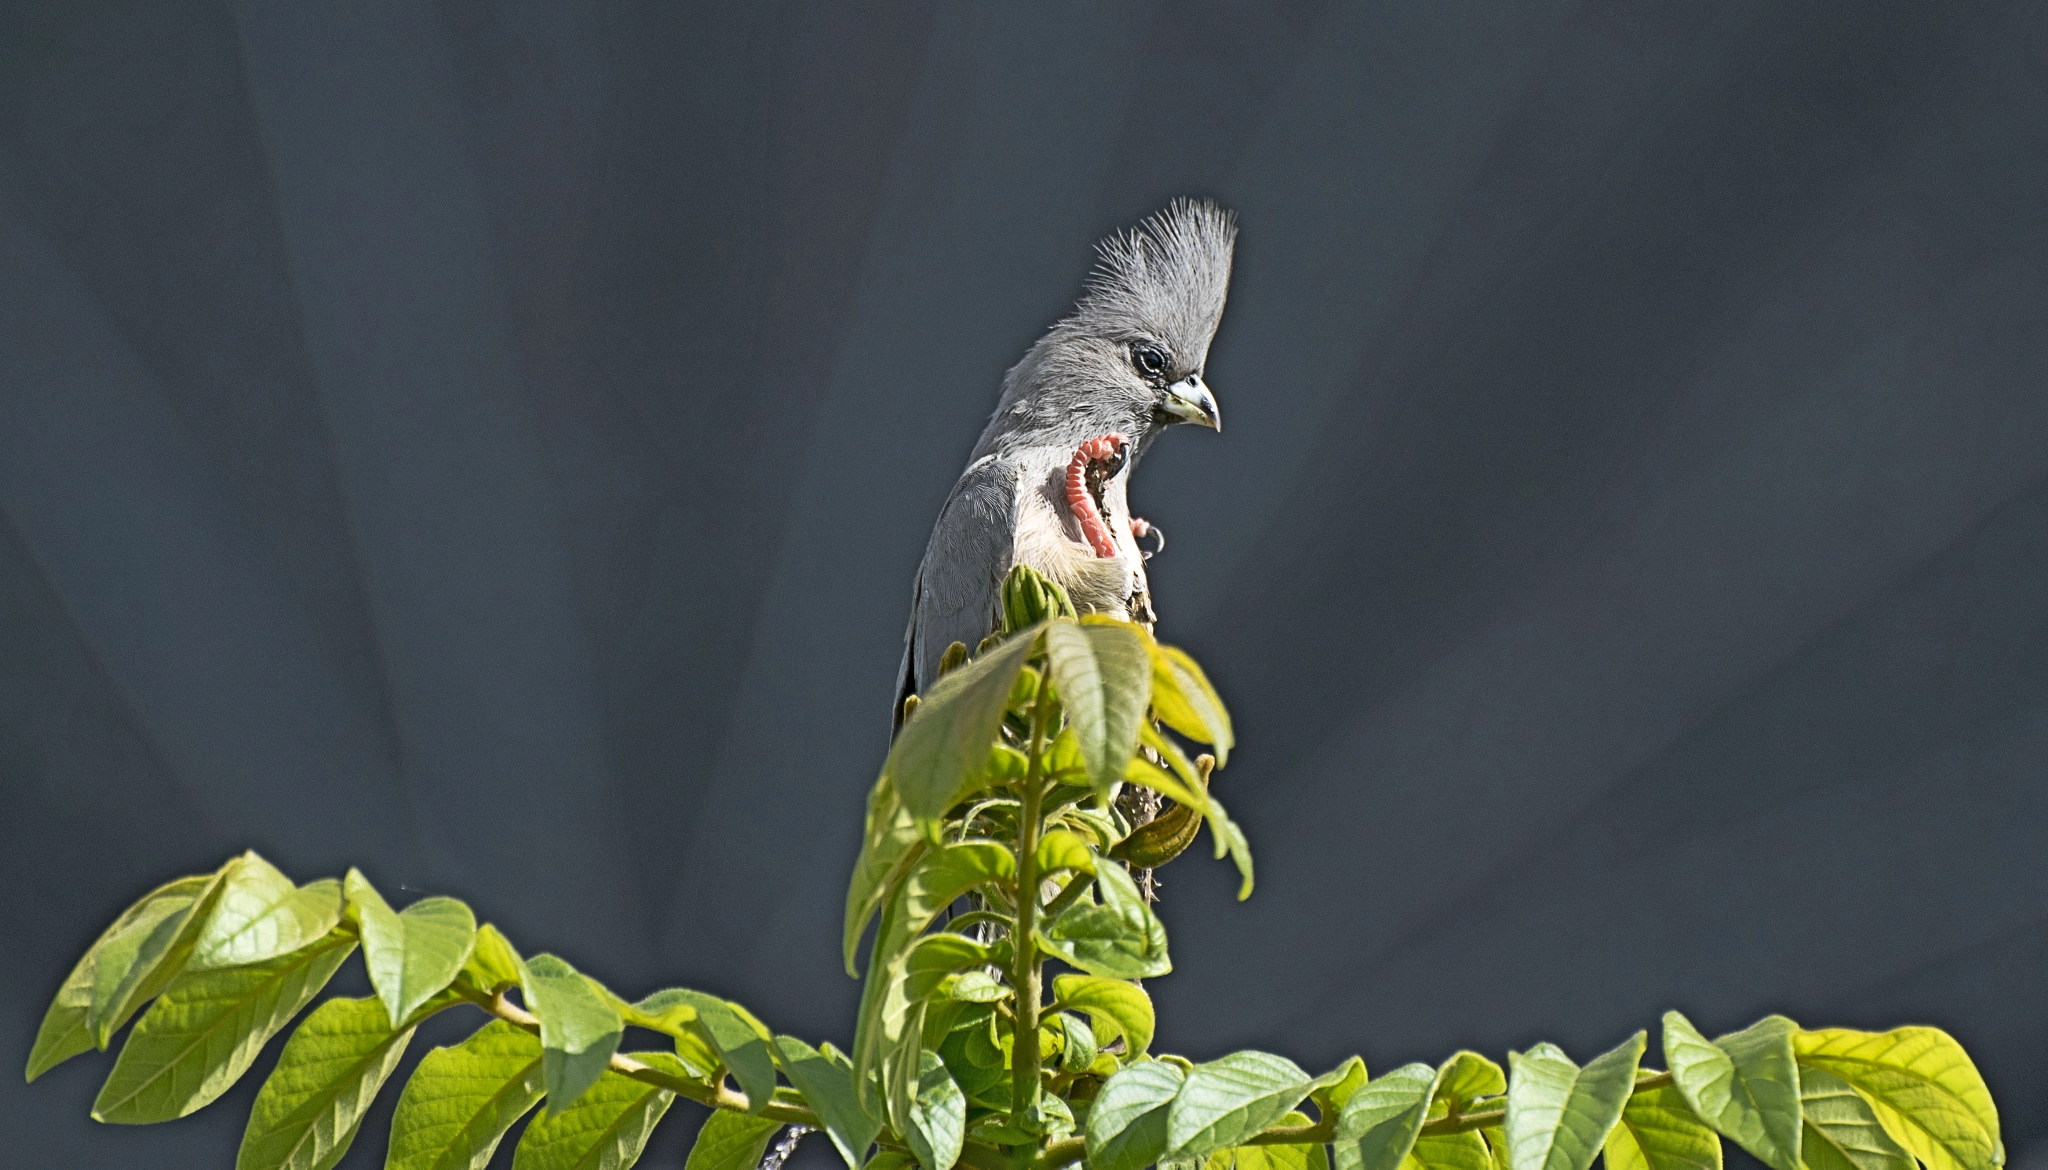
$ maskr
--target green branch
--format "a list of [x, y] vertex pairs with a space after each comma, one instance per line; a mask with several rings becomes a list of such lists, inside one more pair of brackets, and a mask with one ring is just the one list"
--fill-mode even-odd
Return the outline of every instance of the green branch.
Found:
[[1077, 1136], [1061, 1139], [1048, 1143], [1037, 1157], [1031, 1161], [1027, 1170], [1056, 1170], [1081, 1161], [1086, 1155], [1085, 1139]]
[[1016, 919], [1012, 936], [1013, 958], [1012, 982], [1017, 1004], [1012, 1047], [1013, 1078], [1012, 1117], [1036, 1115], [1040, 1058], [1038, 1040], [1041, 994], [1039, 965], [1034, 936], [1039, 880], [1036, 861], [1042, 793], [1042, 770], [1050, 712], [1047, 696], [1051, 670], [1041, 672], [1032, 708], [1032, 735], [1019, 815], [1016, 892]]
[[[252, 852], [156, 888], [121, 915], [71, 971], [44, 1016], [25, 1070], [29, 1079], [108, 1043], [137, 1013], [93, 1116], [133, 1125], [183, 1117], [219, 1097], [359, 946], [375, 997], [328, 999], [300, 1023], [254, 1102], [237, 1165], [276, 1170], [338, 1158], [422, 1018], [467, 1001], [499, 1021], [421, 1061], [392, 1121], [392, 1143], [455, 1165], [486, 1156], [525, 1111], [546, 1097], [550, 1108], [521, 1135], [519, 1158], [631, 1165], [645, 1137], [674, 1093], [719, 1111], [697, 1138], [706, 1156], [738, 1170], [781, 1124], [829, 1129], [852, 1165], [870, 1145], [947, 1170], [1081, 1170], [1089, 1138], [1046, 1134], [1048, 1114], [1079, 1113], [1134, 1165], [1227, 1145], [1312, 1148], [1336, 1142], [1343, 1111], [1331, 1093], [1366, 1080], [1356, 1057], [1318, 1081], [1314, 1107], [1246, 1138], [1219, 1132], [1213, 1120], [1306, 1091], [1300, 1067], [1266, 1053], [1238, 1052], [1200, 1068], [1168, 1055], [1181, 1077], [1143, 1059], [1159, 1024], [1141, 980], [1166, 973], [1165, 930], [1118, 864], [1141, 855], [1114, 806], [1067, 807], [1099, 790], [1054, 756], [1085, 757], [1087, 779], [1139, 785], [1184, 806], [1138, 845], [1161, 865], [1187, 846], [1195, 809], [1250, 883], [1245, 836], [1207, 789], [1215, 760], [1204, 752], [1191, 765], [1174, 736], [1226, 751], [1236, 741], [1221, 701], [1192, 659], [1130, 623], [1078, 618], [1058, 587], [1020, 566], [1005, 583], [1005, 630], [1020, 638], [970, 664], [963, 644], [946, 651], [949, 685], [933, 688], [898, 738], [874, 790], [844, 932], [851, 949], [877, 913], [882, 920], [870, 965], [856, 1056], [757, 1043], [762, 1026], [740, 1005], [683, 989], [656, 994], [668, 1008], [633, 1007], [551, 954], [522, 959], [509, 940], [456, 899], [428, 896], [396, 910], [357, 872], [300, 886]], [[1953, 1170], [1998, 1170], [2000, 1125], [1988, 1091], [1961, 1046], [1936, 1028], [1807, 1031], [1780, 1015], [1712, 1040], [1675, 1011], [1663, 1017], [1663, 1049], [1675, 1072], [1642, 1071], [1647, 1030], [1581, 1066], [1545, 1044], [1500, 1067], [1475, 1052], [1381, 1077], [1371, 1103], [1406, 1117], [1422, 1139], [1483, 1131], [1496, 1160], [1510, 1081], [1524, 1122], [1556, 1133], [1569, 1119], [1620, 1117], [1634, 1093], [1697, 1164], [1719, 1164], [1722, 1133], [1782, 1170], [1815, 1101], [1829, 1118], [1861, 1117], [1884, 1159], [1912, 1163], [1870, 1119], [1890, 1110], [1936, 1143]], [[602, 1067], [552, 1057], [616, 1039], [628, 1019], [671, 1032], [683, 1052], [611, 1053]], [[1755, 1094], [1740, 1118], [1706, 1106], [1703, 1093], [1732, 1075], [1790, 1090]], [[1192, 1099], [1212, 1123], [1168, 1140], [1149, 1117]], [[1574, 1131], [1572, 1156], [1554, 1170], [1590, 1170], [1605, 1136]], [[1049, 997], [1039, 927], [1075, 974]], [[1450, 1084], [1487, 1086], [1484, 1100], [1450, 1093], [1444, 1116], [1429, 1113]], [[874, 1063], [889, 1067], [882, 1117], [872, 1115]], [[963, 893], [981, 903], [918, 940]], [[459, 1098], [476, 1122], [449, 1129], [439, 1111]], [[1059, 1022], [1054, 1062], [1040, 1051], [1041, 1020]], [[872, 1040], [900, 1019], [910, 1027], [881, 1052]], [[943, 1052], [943, 1072], [929, 1064], [923, 1027]], [[1090, 1113], [1107, 1096], [1141, 1109]], [[1001, 923], [1007, 939], [978, 944], [988, 923]], [[1057, 696], [1055, 675], [1089, 695]], [[1010, 1034], [1007, 1068], [991, 1053]], [[1007, 1087], [1010, 1108], [983, 1111]]]
[[[661, 1087], [710, 1107], [742, 1113], [750, 1112], [753, 1103], [746, 1094], [721, 1083], [713, 1085], [667, 1073], [625, 1055], [615, 1053], [610, 1059], [609, 1070], [643, 1083]], [[485, 998], [471, 997], [471, 1001], [495, 1016], [538, 1036], [541, 1022], [537, 1016], [510, 1002], [502, 990]], [[760, 1116], [792, 1124], [824, 1128], [819, 1116], [808, 1108], [772, 1100], [760, 1110]]]

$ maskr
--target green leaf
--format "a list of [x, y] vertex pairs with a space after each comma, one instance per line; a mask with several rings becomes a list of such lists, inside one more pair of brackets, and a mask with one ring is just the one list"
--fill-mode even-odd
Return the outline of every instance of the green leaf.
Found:
[[[1213, 1166], [1220, 1161], [1227, 1163], [1231, 1170], [1328, 1170], [1328, 1157], [1324, 1146], [1319, 1143], [1309, 1144], [1269, 1144], [1241, 1146], [1213, 1154], [1205, 1165]], [[1281, 1118], [1278, 1124], [1288, 1126], [1309, 1124], [1309, 1119], [1303, 1113], [1293, 1112]]]
[[173, 983], [134, 1028], [96, 1100], [92, 1115], [96, 1120], [118, 1124], [145, 1124], [183, 1117], [219, 1097], [246, 1071], [265, 1043], [317, 994], [356, 945], [353, 937], [337, 932], [302, 950], [251, 966], [184, 974]]
[[160, 889], [130, 911], [136, 916], [95, 950], [93, 993], [88, 1021], [96, 1046], [104, 1050], [115, 1032], [141, 1007], [163, 992], [182, 971], [217, 903], [225, 878], [246, 860], [239, 856], [205, 879], [183, 879]]
[[1805, 1170], [1915, 1170], [1916, 1161], [1885, 1133], [1868, 1103], [1846, 1082], [1817, 1066], [1804, 1066], [1799, 1069], [1804, 1130], [1802, 1138], [1802, 1164]]
[[[888, 1127], [900, 1134], [907, 1132], [911, 1123], [910, 1114], [916, 1102], [922, 1066], [923, 1040], [922, 1033], [927, 1004], [921, 1001], [911, 1005], [902, 1030], [903, 1034], [880, 1054], [875, 1075], [863, 1074], [856, 1060], [856, 1075], [864, 1092], [863, 1104], [881, 1115]], [[880, 1093], [879, 1109], [869, 1094]]]
[[1038, 1132], [1046, 1136], [1057, 1137], [1073, 1134], [1076, 1129], [1076, 1121], [1071, 1108], [1064, 1098], [1050, 1092], [1045, 1092], [1040, 1095], [1039, 1105], [1041, 1125]]
[[516, 950], [494, 925], [484, 924], [478, 928], [474, 946], [457, 977], [479, 991], [494, 992], [502, 988], [520, 986], [523, 978], [523, 961]]
[[[31, 1082], [55, 1065], [96, 1046], [90, 1024], [99, 962], [113, 944], [135, 930], [149, 931], [166, 916], [189, 906], [214, 875], [196, 875], [177, 879], [160, 887], [130, 906], [104, 931], [70, 971], [47, 1010], [39, 1028], [26, 1069], [26, 1079]], [[119, 948], [122, 955], [133, 955], [124, 942]], [[134, 960], [109, 957], [109, 964]]]
[[1742, 1030], [1708, 1042], [1682, 1014], [1674, 1011], [1665, 1014], [1664, 1050], [1677, 1086], [1687, 1103], [1704, 1122], [1776, 1170], [1799, 1170], [1802, 1133], [1798, 1079], [1792, 1039], [1797, 1026], [1783, 1016], [1769, 1016]]
[[1511, 1075], [1507, 1091], [1505, 1128], [1513, 1170], [1587, 1170], [1620, 1118], [1634, 1085], [1636, 1072], [1647, 1038], [1640, 1031], [1620, 1045], [1579, 1068], [1556, 1046], [1541, 1043], [1524, 1054], [1510, 1054]]
[[1084, 786], [1089, 784], [1087, 762], [1081, 751], [1079, 740], [1071, 726], [1060, 729], [1047, 749], [1042, 764], [1043, 774], [1064, 784]]
[[967, 971], [951, 982], [941, 986], [938, 994], [954, 1000], [972, 1003], [994, 1003], [1010, 997], [1014, 993], [1005, 985], [984, 971]]
[[1097, 1055], [1098, 1045], [1095, 1035], [1087, 1023], [1080, 1018], [1069, 1013], [1058, 1013], [1052, 1017], [1057, 1023], [1063, 1033], [1061, 1057], [1061, 1068], [1069, 1072], [1079, 1073], [1088, 1069]]
[[372, 985], [393, 1021], [402, 1021], [435, 994], [446, 988], [462, 969], [474, 945], [477, 932], [474, 918], [468, 906], [450, 897], [430, 897], [419, 900], [396, 914], [360, 872], [352, 867], [344, 880], [344, 892], [360, 924], [366, 968]]
[[983, 1026], [954, 1032], [945, 1037], [936, 1050], [967, 1097], [971, 1106], [980, 1105], [1008, 1112], [1013, 1079], [1010, 1072], [1002, 1067], [999, 1051], [994, 1062], [984, 1062], [981, 1058], [987, 1055], [987, 1048], [974, 1042], [976, 1036], [986, 1037], [987, 1029]]
[[1506, 1078], [1500, 1066], [1483, 1055], [1469, 1051], [1459, 1051], [1439, 1067], [1433, 1092], [1433, 1100], [1455, 1103], [1457, 1112], [1468, 1112], [1472, 1102], [1479, 1098], [1497, 1096], [1506, 1091]]
[[1793, 1039], [1798, 1061], [1806, 1067], [1823, 1069], [1853, 1086], [1868, 1100], [1877, 1119], [1894, 1140], [1933, 1170], [1983, 1170], [2004, 1161], [1998, 1119], [1987, 1088], [1970, 1058], [1948, 1034], [1931, 1027], [1905, 1027], [1881, 1034], [1839, 1029], [1797, 1033]]
[[991, 947], [961, 935], [942, 932], [925, 936], [917, 941], [903, 957], [904, 993], [911, 1000], [928, 998], [937, 992], [943, 980], [955, 971], [989, 964], [993, 954]]
[[93, 1049], [94, 1043], [87, 1022], [91, 993], [92, 956], [89, 951], [74, 968], [47, 1009], [39, 1027], [25, 1071], [25, 1081], [32, 1082], [53, 1067], [77, 1055]]
[[864, 1156], [880, 1128], [880, 1121], [864, 1111], [854, 1086], [851, 1062], [828, 1043], [816, 1050], [798, 1038], [778, 1035], [774, 1043], [782, 1070], [818, 1117], [831, 1140], [851, 1170], [859, 1170]]
[[[713, 997], [683, 989], [669, 989], [651, 994], [636, 1004], [628, 1004], [600, 987], [600, 992], [620, 1012], [626, 1024], [663, 1033], [674, 1039], [676, 1052], [694, 1078], [707, 1082], [727, 1064], [700, 1023], [697, 1001]], [[749, 1060], [750, 1076], [754, 1067]]]
[[1120, 1036], [1125, 1040], [1124, 1059], [1127, 1063], [1146, 1053], [1155, 1033], [1154, 1009], [1147, 993], [1136, 984], [1119, 979], [1090, 975], [1066, 974], [1056, 977], [1052, 983], [1058, 1007], [1086, 1012], [1094, 1023], [1094, 1032], [1106, 1042]]
[[1201, 668], [1180, 648], [1153, 643], [1151, 647], [1152, 685], [1152, 708], [1155, 715], [1169, 727], [1188, 738], [1213, 745], [1219, 766], [1227, 763], [1228, 755], [1235, 743], [1229, 714]]
[[1007, 710], [1011, 681], [1038, 647], [1039, 632], [1032, 630], [1017, 634], [935, 683], [899, 732], [885, 764], [885, 772], [911, 815], [921, 819], [937, 819], [958, 801], [976, 790], [985, 774], [989, 751]]
[[876, 941], [874, 960], [891, 962], [952, 902], [984, 884], [1010, 882], [1016, 875], [1016, 860], [1007, 846], [997, 841], [969, 840], [951, 843], [926, 854], [910, 871], [892, 899]]
[[1239, 1147], [1231, 1151], [1233, 1170], [1328, 1170], [1329, 1162], [1326, 1147], [1321, 1144], [1301, 1145], [1260, 1145]]
[[1063, 829], [1048, 830], [1040, 839], [1036, 852], [1036, 867], [1041, 877], [1066, 869], [1092, 874], [1096, 867], [1095, 855], [1085, 840], [1076, 833]]
[[[678, 988], [656, 992], [627, 1010], [632, 1023], [666, 1032], [671, 1030], [666, 1021], [695, 1025], [695, 1031], [701, 1034], [749, 1098], [750, 1112], [757, 1114], [768, 1102], [775, 1089], [775, 1069], [766, 1031], [733, 1003], [704, 992]], [[681, 1040], [686, 1033], [679, 1029], [673, 1032]]]
[[845, 968], [849, 976], [860, 977], [856, 962], [859, 940], [869, 921], [899, 881], [922, 854], [927, 844], [916, 820], [903, 805], [886, 771], [871, 790], [861, 853], [849, 883], [844, 918], [842, 945]]
[[1125, 779], [1149, 787], [1178, 802], [1201, 810], [1211, 830], [1215, 859], [1230, 857], [1241, 875], [1238, 900], [1247, 900], [1254, 886], [1254, 868], [1248, 842], [1239, 826], [1229, 818], [1221, 802], [1211, 792], [1198, 795], [1201, 785], [1199, 774], [1177, 745], [1150, 725], [1145, 723], [1140, 730], [1140, 740], [1167, 761], [1173, 775], [1162, 775], [1161, 770], [1136, 757], [1125, 771]]
[[[1151, 729], [1141, 729], [1141, 742], [1159, 752], [1154, 740], [1171, 750], [1172, 754], [1160, 753], [1173, 768], [1162, 768], [1142, 756], [1134, 756], [1124, 771], [1123, 780], [1146, 787], [1175, 802], [1206, 812], [1209, 800], [1202, 787], [1199, 774], [1172, 743]], [[1185, 765], [1185, 775], [1179, 770], [1178, 765]]]
[[1197, 1157], [1244, 1142], [1295, 1108], [1309, 1093], [1313, 1080], [1294, 1063], [1276, 1055], [1254, 1051], [1242, 1051], [1193, 1068], [1169, 1109], [1167, 1132], [1168, 1160], [1179, 1160]]
[[[885, 910], [873, 946], [856, 1027], [854, 1059], [857, 1082], [867, 1084], [868, 1073], [879, 1066], [883, 1054], [903, 1041], [913, 1010], [921, 998], [910, 994], [905, 963], [909, 947], [947, 905], [983, 884], [1007, 882], [1015, 877], [1016, 863], [1008, 848], [997, 842], [974, 840], [952, 843], [924, 855], [897, 886]], [[898, 1090], [907, 1101], [916, 1068], [900, 1069]]]
[[1619, 1124], [1611, 1131], [1603, 1148], [1606, 1170], [1722, 1170], [1722, 1149], [1718, 1136], [1695, 1115], [1673, 1083], [1635, 1091], [1626, 1104]]
[[539, 1038], [507, 1021], [494, 1020], [457, 1047], [439, 1047], [423, 1058], [403, 1091], [393, 1117], [386, 1170], [484, 1170], [507, 1130], [544, 1098], [543, 1051]]
[[1133, 624], [1097, 617], [1082, 622], [1056, 621], [1047, 626], [1044, 637], [1050, 669], [1091, 782], [1100, 791], [1120, 778], [1138, 743], [1138, 731], [1151, 699], [1152, 671], [1148, 649], [1149, 635]]
[[[1017, 674], [1012, 681], [1006, 714], [1015, 715], [1028, 721], [1031, 707], [1037, 699], [1040, 687], [1044, 680], [1040, 671], [1026, 664]], [[1058, 709], [1056, 697], [1048, 687], [1048, 696], [1052, 703], [1052, 711], [1057, 715]], [[1062, 722], [1058, 717], [1049, 721], [1051, 726], [1057, 726]], [[1005, 773], [1010, 765], [1005, 764]]]
[[685, 1170], [754, 1170], [761, 1160], [769, 1141], [782, 1126], [782, 1122], [725, 1110], [715, 1110], [700, 1129], [687, 1158]]
[[1066, 910], [1036, 936], [1042, 948], [1081, 970], [1095, 975], [1129, 979], [1159, 977], [1172, 971], [1164, 927], [1146, 903], [1128, 873], [1120, 865], [1099, 865], [1095, 882], [1104, 899], [1100, 905], [1080, 901]]
[[1427, 1115], [1438, 1072], [1425, 1064], [1411, 1063], [1381, 1075], [1356, 1089], [1342, 1105], [1335, 1134], [1342, 1165], [1351, 1161], [1343, 1149], [1348, 1145], [1356, 1150], [1362, 1170], [1396, 1170], [1407, 1156]]
[[[619, 1170], [634, 1165], [654, 1128], [675, 1100], [673, 1091], [605, 1070], [592, 1086], [564, 1109], [551, 1104], [523, 1133], [514, 1154], [513, 1170]], [[684, 1075], [679, 1062], [666, 1052], [634, 1053], [633, 1058], [669, 1074]]]
[[1459, 1052], [1437, 1069], [1421, 1064], [1406, 1065], [1370, 1082], [1365, 1080], [1363, 1061], [1356, 1059], [1323, 1078], [1333, 1084], [1331, 1104], [1338, 1109], [1338, 1164], [1348, 1170], [1394, 1170], [1412, 1162], [1461, 1170], [1476, 1157], [1483, 1162], [1489, 1156], [1485, 1141], [1475, 1133], [1421, 1139], [1420, 1130], [1436, 1101], [1456, 1102], [1461, 1108], [1476, 1098], [1498, 1094], [1505, 1089], [1505, 1079], [1498, 1066], [1477, 1053]]
[[1491, 1154], [1485, 1141], [1477, 1130], [1453, 1134], [1418, 1136], [1405, 1165], [1413, 1170], [1418, 1167], [1422, 1170], [1492, 1170]]
[[1207, 817], [1215, 843], [1215, 855], [1218, 860], [1228, 855], [1240, 874], [1239, 901], [1247, 900], [1254, 887], [1254, 867], [1248, 841], [1240, 827], [1228, 817], [1221, 802], [1212, 796], [1208, 802]]
[[1318, 1078], [1312, 1093], [1326, 1116], [1337, 1117], [1351, 1097], [1368, 1082], [1369, 1077], [1365, 1063], [1361, 1057], [1354, 1055], [1330, 1072]]
[[1086, 1131], [1086, 1164], [1090, 1170], [1139, 1170], [1158, 1161], [1167, 1149], [1169, 1108], [1184, 1083], [1184, 1073], [1176, 1065], [1147, 1059], [1128, 1066], [1107, 1079], [1088, 1112]]
[[1491, 1166], [1495, 1170], [1510, 1170], [1509, 1150], [1504, 1125], [1496, 1125], [1485, 1127], [1480, 1131], [1487, 1143]]
[[544, 1078], [548, 1100], [543, 1119], [568, 1109], [602, 1077], [623, 1036], [623, 1022], [620, 1012], [605, 999], [590, 981], [559, 957], [544, 953], [526, 961], [522, 994], [529, 1009], [540, 1018]]
[[388, 1023], [384, 1007], [374, 998], [329, 1000], [313, 1011], [288, 1040], [276, 1066], [257, 1094], [237, 1158], [236, 1170], [327, 1170], [342, 1158], [379, 1089], [397, 1066], [417, 1024], [394, 1031]]
[[949, 1170], [957, 1162], [963, 1144], [966, 1115], [965, 1097], [938, 1056], [927, 1050], [919, 1052], [919, 1071], [916, 1094], [910, 1110], [905, 1140], [925, 1170]]
[[775, 1071], [768, 1037], [733, 1004], [701, 993], [691, 993], [698, 996], [699, 1024], [743, 1091], [749, 1096], [750, 1112], [757, 1113], [768, 1104], [775, 1090]]
[[199, 935], [187, 967], [202, 970], [261, 962], [299, 949], [326, 935], [339, 922], [343, 905], [341, 884], [330, 877], [301, 887], [255, 853], [247, 853], [225, 875], [217, 907]]

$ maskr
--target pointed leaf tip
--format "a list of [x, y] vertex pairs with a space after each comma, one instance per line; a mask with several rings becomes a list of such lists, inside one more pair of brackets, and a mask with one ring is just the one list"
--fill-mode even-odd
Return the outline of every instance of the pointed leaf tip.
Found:
[[1878, 1034], [1840, 1028], [1796, 1033], [1792, 1040], [1801, 1070], [1819, 1068], [1854, 1087], [1866, 1100], [1888, 1136], [1934, 1170], [1989, 1170], [2003, 1161], [1998, 1116], [1987, 1088], [1970, 1057], [1947, 1033], [1932, 1027], [1909, 1026]]
[[[605, 1070], [597, 1081], [574, 1102], [546, 1109], [523, 1133], [513, 1157], [513, 1170], [594, 1170], [629, 1167], [640, 1157], [647, 1140], [676, 1098], [672, 1091]], [[681, 1075], [681, 1066], [674, 1056], [661, 1052], [633, 1053], [635, 1059], [671, 1074]]]
[[1234, 743], [1234, 734], [1228, 712], [1199, 665], [1180, 648], [1154, 643], [1151, 648], [1152, 684], [1152, 708], [1159, 719], [1175, 731], [1193, 740], [1212, 745], [1220, 765], [1226, 765]]
[[1149, 1060], [1136, 1063], [1110, 1076], [1095, 1099], [1088, 1114], [1085, 1139], [1087, 1163], [1091, 1170], [1139, 1170], [1158, 1161], [1166, 1151], [1169, 1108], [1185, 1081], [1185, 1074], [1174, 1064]]
[[1193, 1068], [1174, 1100], [1167, 1116], [1167, 1160], [1195, 1158], [1238, 1144], [1267, 1128], [1305, 1099], [1314, 1081], [1290, 1060], [1268, 1053], [1245, 1050]]
[[1769, 1016], [1740, 1031], [1708, 1041], [1682, 1014], [1674, 1011], [1665, 1014], [1664, 1049], [1674, 1081], [1689, 1106], [1704, 1122], [1776, 1170], [1800, 1170], [1802, 1130], [1798, 1075], [1791, 1041], [1797, 1026], [1783, 1016]]
[[255, 965], [187, 974], [179, 978], [153, 1005], [131, 1033], [93, 1106], [94, 1119], [117, 1124], [144, 1124], [184, 1117], [226, 1092], [253, 1063], [264, 1044], [314, 998], [355, 946], [355, 939], [338, 932], [302, 950]]
[[423, 897], [401, 912], [395, 912], [358, 869], [351, 869], [344, 881], [344, 893], [360, 927], [367, 972], [374, 989], [394, 1023], [404, 1021], [427, 1000], [451, 984], [469, 958], [478, 934], [473, 914], [465, 904], [451, 897]]
[[1555, 1046], [1541, 1043], [1527, 1053], [1511, 1054], [1505, 1130], [1512, 1170], [1587, 1170], [1619, 1120], [1634, 1085], [1636, 1071], [1647, 1037], [1639, 1031], [1621, 1045], [1580, 1068]]
[[1053, 622], [1045, 631], [1046, 652], [1070, 727], [1075, 734], [1091, 783], [1101, 790], [1119, 779], [1136, 749], [1140, 727], [1151, 699], [1152, 671], [1146, 636], [1141, 629], [1122, 623], [1092, 622]]
[[388, 1170], [444, 1170], [485, 1166], [509, 1129], [540, 1102], [545, 1093], [541, 1040], [510, 1022], [493, 1020], [458, 1046], [437, 1048], [423, 1058], [403, 1090], [393, 1117], [386, 1164]]
[[345, 1155], [376, 1095], [402, 1058], [415, 1028], [390, 1029], [383, 1006], [375, 998], [330, 1000], [315, 1009], [288, 1040], [276, 1066], [256, 1096], [237, 1157], [237, 1170], [328, 1170]]
[[546, 1113], [553, 1116], [569, 1108], [602, 1077], [623, 1036], [623, 1017], [588, 980], [563, 959], [544, 953], [526, 961], [522, 992], [529, 1009], [540, 1018], [544, 1076], [548, 1099]]

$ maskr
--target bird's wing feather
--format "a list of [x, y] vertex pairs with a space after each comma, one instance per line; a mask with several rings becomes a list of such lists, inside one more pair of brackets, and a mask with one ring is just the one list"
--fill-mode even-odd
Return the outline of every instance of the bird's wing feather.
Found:
[[957, 640], [972, 649], [995, 628], [1002, 584], [1013, 555], [1017, 484], [1017, 469], [1008, 461], [989, 455], [971, 465], [956, 484], [938, 518], [917, 575], [903, 662], [899, 673], [898, 710], [904, 696], [926, 689], [947, 646]]

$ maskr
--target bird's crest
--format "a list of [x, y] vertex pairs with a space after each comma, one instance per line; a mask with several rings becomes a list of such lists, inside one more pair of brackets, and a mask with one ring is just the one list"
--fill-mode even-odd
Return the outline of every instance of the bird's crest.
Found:
[[1127, 321], [1135, 329], [1149, 324], [1154, 328], [1164, 326], [1180, 336], [1205, 338], [1212, 333], [1224, 309], [1236, 232], [1234, 215], [1206, 199], [1180, 198], [1131, 229], [1111, 236], [1098, 245], [1099, 264], [1087, 281], [1077, 315], [1104, 321]]

